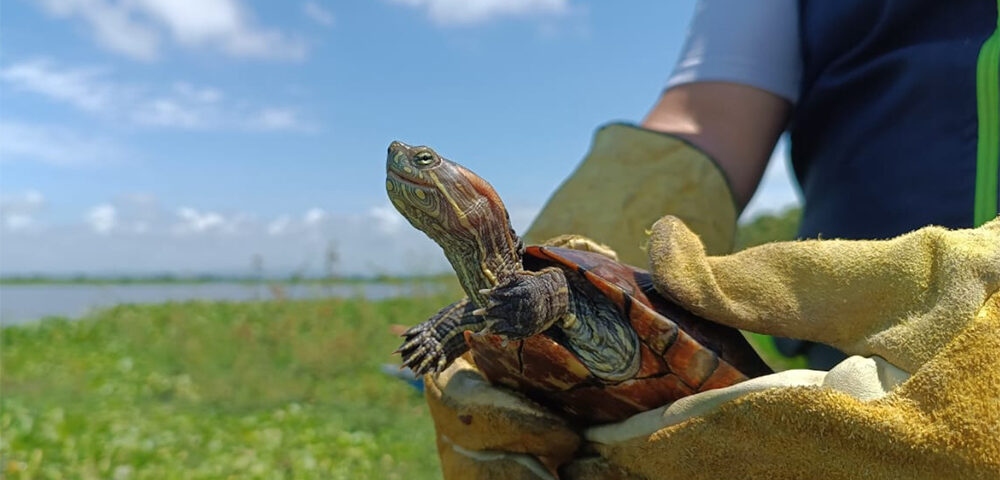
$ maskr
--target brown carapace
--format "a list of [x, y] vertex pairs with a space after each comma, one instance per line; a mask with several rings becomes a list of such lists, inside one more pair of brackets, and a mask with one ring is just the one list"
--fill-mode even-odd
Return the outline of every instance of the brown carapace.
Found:
[[771, 371], [737, 330], [696, 317], [657, 293], [647, 271], [617, 262], [599, 253], [548, 246], [523, 246], [511, 227], [504, 206], [490, 185], [470, 171], [437, 155], [432, 149], [394, 142], [390, 147], [387, 168], [387, 191], [396, 208], [416, 227], [426, 233], [442, 247], [469, 296], [443, 309], [430, 319], [408, 330], [400, 350], [405, 364], [418, 373], [438, 373], [465, 352], [491, 382], [519, 391], [536, 401], [586, 424], [617, 421], [694, 393], [729, 386]]

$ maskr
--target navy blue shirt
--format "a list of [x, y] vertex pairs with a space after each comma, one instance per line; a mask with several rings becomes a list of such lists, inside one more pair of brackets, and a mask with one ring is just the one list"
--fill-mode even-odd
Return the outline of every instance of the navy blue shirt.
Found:
[[801, 237], [865, 239], [891, 237], [931, 224], [955, 228], [972, 227], [978, 138], [976, 69], [980, 48], [997, 27], [997, 2], [982, 0], [800, 0], [799, 17], [803, 77], [791, 129], [793, 165], [805, 197]]

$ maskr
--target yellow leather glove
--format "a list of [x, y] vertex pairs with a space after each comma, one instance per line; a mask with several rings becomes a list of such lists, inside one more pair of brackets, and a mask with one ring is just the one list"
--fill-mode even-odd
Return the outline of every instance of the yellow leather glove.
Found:
[[699, 235], [710, 254], [724, 254], [732, 250], [737, 216], [737, 209], [725, 177], [717, 165], [706, 155], [685, 141], [673, 136], [625, 124], [608, 124], [595, 133], [591, 150], [575, 171], [554, 193], [524, 236], [526, 243], [533, 244], [564, 234], [577, 234], [610, 246], [624, 263], [639, 266], [647, 265], [647, 255], [642, 249], [651, 225], [663, 215], [670, 214], [680, 218]]
[[977, 229], [951, 231], [931, 226], [888, 241], [850, 241], [832, 240], [773, 243], [723, 257], [708, 257], [697, 237], [676, 218], [666, 217], [654, 225], [649, 248], [657, 288], [697, 314], [737, 328], [827, 343], [853, 356], [828, 372], [798, 370], [760, 377], [729, 388], [697, 394], [614, 425], [592, 428], [585, 433], [592, 446], [611, 464], [646, 479], [791, 478], [963, 478], [1000, 478], [1000, 218]]
[[575, 459], [582, 442], [580, 435], [562, 418], [515, 392], [492, 386], [465, 358], [459, 358], [440, 375], [425, 375], [425, 393], [436, 430], [436, 438], [443, 478], [449, 480], [473, 480], [501, 479], [522, 480], [625, 479], [634, 478], [617, 467], [596, 458]]

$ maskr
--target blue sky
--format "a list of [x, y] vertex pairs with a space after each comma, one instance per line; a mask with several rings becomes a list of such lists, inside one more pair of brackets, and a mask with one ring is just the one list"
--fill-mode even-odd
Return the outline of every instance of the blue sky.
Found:
[[[595, 127], [612, 120], [639, 121], [657, 97], [681, 47], [694, 2], [585, 2], [569, 0], [403, 0], [250, 2], [238, 0], [10, 0], [0, 15], [0, 274], [37, 273], [245, 272], [258, 254], [268, 272], [321, 271], [324, 251], [332, 244], [340, 254], [334, 268], [341, 273], [428, 271], [446, 266], [436, 247], [410, 228], [389, 206], [383, 190], [385, 147], [393, 139], [431, 146], [490, 180], [505, 199], [517, 228], [526, 227], [548, 196], [584, 155]], [[781, 154], [747, 213], [780, 208], [796, 201]]]

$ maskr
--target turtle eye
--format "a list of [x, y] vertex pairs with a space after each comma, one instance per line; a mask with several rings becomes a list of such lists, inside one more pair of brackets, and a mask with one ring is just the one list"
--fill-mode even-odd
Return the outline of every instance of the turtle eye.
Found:
[[431, 152], [425, 151], [417, 153], [414, 157], [414, 163], [421, 166], [426, 166], [432, 164], [434, 161], [434, 156]]

